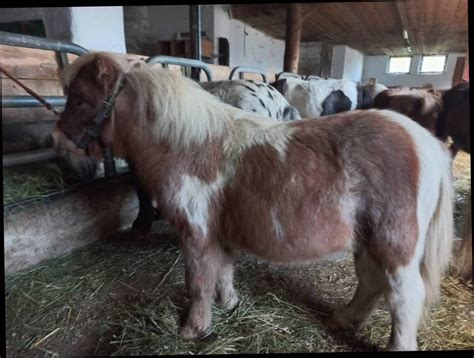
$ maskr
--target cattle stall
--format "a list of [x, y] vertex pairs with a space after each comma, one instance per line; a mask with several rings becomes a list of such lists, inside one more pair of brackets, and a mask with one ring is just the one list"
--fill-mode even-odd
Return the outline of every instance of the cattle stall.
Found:
[[[324, 93], [324, 97], [314, 102], [316, 117], [327, 115], [327, 108], [335, 108], [335, 112], [358, 110], [364, 86], [431, 90], [437, 97], [469, 77], [462, 19], [467, 27], [466, 1], [458, 0], [455, 10], [444, 0], [436, 11], [432, 0], [383, 3], [258, 4], [102, 7], [104, 22], [123, 33], [120, 41], [104, 30], [102, 43], [80, 33], [64, 20], [69, 16], [82, 27], [88, 18], [91, 30], [98, 31], [92, 8], [39, 8], [37, 17], [46, 28], [42, 36], [38, 23], [20, 11], [11, 13], [22, 27], [0, 17], [0, 52], [2, 60], [2, 113], [6, 356], [58, 356], [276, 353], [382, 351], [390, 338], [391, 319], [387, 300], [383, 297], [367, 324], [356, 332], [335, 330], [331, 323], [330, 315], [351, 301], [358, 284], [352, 253], [346, 252], [324, 261], [284, 264], [272, 263], [241, 251], [236, 257], [234, 284], [241, 301], [231, 311], [213, 304], [212, 330], [202, 340], [187, 340], [178, 335], [192, 303], [186, 292], [185, 258], [178, 242], [179, 228], [174, 227], [156, 210], [149, 233], [131, 229], [142, 204], [137, 195], [135, 178], [126, 161], [118, 158], [106, 163], [56, 155], [50, 135], [60, 117], [33, 97], [38, 94], [60, 112], [65, 108], [68, 95], [60, 83], [60, 71], [94, 49], [110, 52], [126, 61], [164, 69], [199, 82], [203, 88], [224, 100], [228, 82], [245, 91], [234, 93], [241, 103], [253, 99], [245, 110], [262, 113], [269, 118], [289, 107], [299, 115], [277, 121], [300, 121], [302, 94]], [[425, 324], [420, 326], [417, 337], [419, 351], [474, 350], [472, 338], [474, 313], [472, 279], [459, 277], [456, 266], [470, 208], [471, 172], [470, 154], [460, 149], [452, 163], [455, 233], [452, 264], [441, 283], [440, 301], [430, 311]], [[442, 10], [452, 17], [452, 36], [444, 43], [435, 41], [441, 30], [435, 28], [431, 39], [414, 25], [414, 19], [424, 10], [428, 21], [443, 19]], [[427, 56], [442, 53], [445, 58], [442, 73], [420, 73]], [[390, 72], [391, 58], [411, 57], [408, 73]], [[350, 101], [348, 107], [327, 106], [327, 98], [335, 93]], [[285, 102], [273, 111], [267, 101], [274, 90]], [[407, 31], [408, 37], [391, 35], [388, 24]], [[52, 27], [52, 16], [67, 13]], [[62, 30], [71, 32], [68, 38], [59, 36]], [[290, 84], [286, 93], [278, 84]], [[185, 26], [176, 19], [189, 18]], [[35, 92], [31, 96], [21, 85]], [[366, 32], [363, 41], [356, 36]], [[314, 92], [299, 92], [315, 88]]]

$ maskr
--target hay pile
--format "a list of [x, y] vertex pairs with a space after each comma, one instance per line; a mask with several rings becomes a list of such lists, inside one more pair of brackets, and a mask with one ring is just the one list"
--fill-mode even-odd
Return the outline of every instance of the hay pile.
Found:
[[[157, 222], [151, 235], [137, 239], [129, 233], [116, 233], [106, 240], [94, 243], [69, 255], [51, 260], [26, 270], [6, 276], [6, 334], [7, 352], [11, 355], [121, 355], [196, 354], [363, 351], [376, 350], [386, 345], [390, 331], [390, 316], [383, 301], [364, 329], [356, 334], [331, 332], [323, 323], [332, 310], [347, 303], [351, 299], [357, 284], [351, 258], [347, 257], [323, 265], [293, 266], [272, 265], [242, 254], [236, 264], [235, 285], [242, 302], [232, 313], [214, 306], [214, 333], [203, 341], [193, 342], [183, 340], [176, 334], [190, 301], [184, 296], [184, 271], [183, 262], [173, 230], [163, 222]], [[442, 283], [441, 303], [434, 308], [426, 327], [421, 328], [418, 336], [419, 348], [423, 350], [474, 350], [474, 326], [473, 287], [447, 276]], [[456, 189], [461, 199], [466, 191], [467, 180], [460, 178], [460, 172], [468, 173], [469, 157], [459, 157], [461, 162], [455, 163]]]
[[62, 176], [61, 172], [58, 166], [48, 162], [42, 163], [35, 163], [27, 165], [5, 168], [3, 170], [3, 204], [6, 205], [28, 199], [39, 199], [46, 196], [55, 191], [64, 190], [65, 185]]
[[[73, 175], [67, 182], [64, 178], [65, 172], [61, 171], [60, 167], [53, 161], [44, 161], [33, 163], [26, 165], [4, 168], [3, 175], [3, 206], [24, 201], [29, 201], [41, 200], [48, 197], [54, 193], [59, 193], [72, 188], [82, 183], [79, 179], [74, 179]], [[127, 163], [123, 160], [115, 159], [117, 173], [126, 173], [129, 169]], [[104, 168], [102, 162], [97, 167], [96, 178], [104, 177]]]

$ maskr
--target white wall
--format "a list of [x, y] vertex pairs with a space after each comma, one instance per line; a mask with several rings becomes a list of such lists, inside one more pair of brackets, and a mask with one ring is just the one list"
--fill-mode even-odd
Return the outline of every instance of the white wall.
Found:
[[228, 39], [230, 46], [230, 60], [229, 64], [231, 67], [238, 66], [247, 66], [260, 68], [268, 71], [281, 72], [283, 69], [283, 61], [285, 44], [283, 40], [274, 39], [240, 21], [229, 18], [227, 5], [214, 5], [214, 48], [217, 53], [218, 37], [223, 37]]
[[100, 50], [121, 53], [126, 53], [124, 27], [123, 8], [120, 6], [107, 6], [105, 7], [71, 7], [71, 17], [72, 41], [77, 44], [82, 46], [90, 50]]
[[335, 45], [334, 47], [333, 45], [332, 55], [331, 66], [330, 77], [340, 79], [342, 79], [344, 74], [345, 49], [347, 47], [343, 45]]
[[40, 8], [17, 8], [3, 9], [0, 13], [0, 22], [8, 22], [38, 20], [43, 20], [45, 27], [47, 38], [73, 42], [90, 50], [99, 50], [125, 53], [125, 43], [123, 11], [122, 6], [107, 6], [105, 7], [62, 7]]
[[448, 55], [446, 68], [444, 73], [440, 74], [417, 74], [421, 59], [421, 55], [415, 55], [412, 60], [409, 74], [388, 74], [387, 72], [389, 56], [365, 56], [364, 61], [363, 76], [363, 82], [367, 82], [369, 78], [376, 77], [378, 83], [381, 83], [387, 86], [398, 86], [421, 87], [427, 84], [431, 84], [436, 89], [447, 89], [451, 88], [452, 82], [452, 78], [457, 58], [466, 55], [461, 53], [452, 53]]
[[364, 55], [358, 51], [347, 46], [343, 45], [334, 45], [333, 49], [331, 67], [331, 71], [330, 73], [331, 77], [339, 79], [346, 79], [351, 80], [357, 82], [361, 81], [362, 77], [364, 59]]
[[357, 82], [361, 81], [362, 77], [364, 59], [364, 55], [360, 52], [356, 50], [346, 46], [344, 66], [344, 71], [343, 78]]

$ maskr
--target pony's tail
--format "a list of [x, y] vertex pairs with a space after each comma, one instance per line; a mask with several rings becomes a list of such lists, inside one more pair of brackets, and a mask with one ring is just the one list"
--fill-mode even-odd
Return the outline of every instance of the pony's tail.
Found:
[[430, 221], [425, 242], [424, 255], [421, 264], [421, 274], [425, 285], [426, 297], [425, 314], [431, 305], [437, 302], [439, 295], [441, 279], [448, 267], [451, 255], [454, 232], [453, 203], [453, 187], [451, 173], [451, 159], [446, 150], [442, 150], [442, 154], [440, 160], [444, 165], [439, 190], [438, 202], [434, 213]]

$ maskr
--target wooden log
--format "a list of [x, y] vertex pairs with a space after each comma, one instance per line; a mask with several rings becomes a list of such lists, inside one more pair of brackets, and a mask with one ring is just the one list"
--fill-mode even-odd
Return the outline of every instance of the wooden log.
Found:
[[289, 3], [287, 9], [287, 14], [286, 31], [285, 42], [284, 65], [284, 72], [298, 73], [298, 69], [300, 50], [300, 42], [301, 38], [302, 26], [301, 11], [300, 4], [296, 3]]

